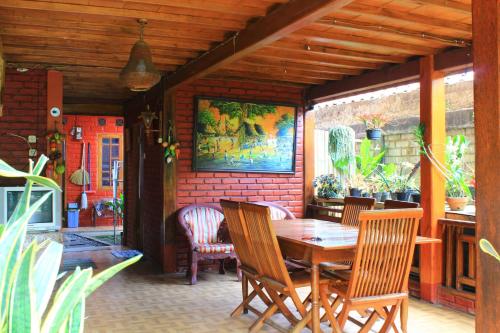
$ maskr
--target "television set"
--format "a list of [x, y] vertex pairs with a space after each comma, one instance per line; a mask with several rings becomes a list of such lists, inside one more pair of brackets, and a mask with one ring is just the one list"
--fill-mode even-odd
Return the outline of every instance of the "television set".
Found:
[[[38, 231], [46, 231], [59, 230], [61, 227], [62, 211], [61, 192], [55, 190], [50, 188], [39, 186], [33, 186], [31, 194], [30, 202], [33, 203], [35, 202], [47, 193], [52, 193], [42, 205], [33, 215], [28, 224], [28, 230]], [[25, 187], [0, 187], [0, 224], [5, 224], [13, 213], [17, 204], [21, 197]]]

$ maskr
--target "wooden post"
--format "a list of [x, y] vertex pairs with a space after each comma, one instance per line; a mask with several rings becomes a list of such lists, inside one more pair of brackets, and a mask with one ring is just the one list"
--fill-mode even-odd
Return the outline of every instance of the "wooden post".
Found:
[[[163, 272], [176, 272], [176, 249], [175, 245], [176, 241], [176, 229], [177, 221], [176, 208], [177, 175], [176, 160], [169, 164], [164, 163], [163, 166], [164, 181], [163, 188], [163, 205], [164, 235]], [[167, 135], [169, 124], [175, 129], [175, 90], [168, 92], [165, 89], [164, 93], [163, 126], [163, 140], [168, 140]]]
[[[444, 76], [443, 72], [434, 70], [434, 56], [431, 55], [421, 59], [420, 64], [420, 120], [425, 126], [425, 142], [430, 144], [436, 158], [442, 161], [444, 160], [445, 140], [446, 133], [445, 126], [445, 99]], [[435, 238], [442, 238], [438, 222], [438, 218], [443, 218], [445, 214], [444, 208], [445, 196], [445, 181], [436, 168], [432, 166], [427, 157], [421, 156], [421, 203], [424, 213], [420, 228], [422, 235]], [[433, 302], [437, 302], [437, 290], [441, 280], [441, 245], [434, 245], [420, 246], [420, 290], [422, 299]]]
[[2, 39], [0, 35], [0, 118], [3, 114], [3, 104], [2, 102], [3, 90], [5, 82], [5, 62], [3, 58], [3, 48]]
[[[472, 4], [473, 32], [474, 102], [476, 155], [475, 159], [476, 185], [476, 221], [477, 225], [476, 234], [478, 240], [482, 238], [488, 239], [496, 249], [500, 251], [500, 230], [499, 226], [500, 208], [498, 190], [500, 183], [500, 69], [500, 3], [496, 0], [473, 0]], [[498, 280], [500, 276], [500, 263], [493, 258], [477, 250], [476, 319], [476, 332], [487, 333], [500, 332], [500, 306], [499, 308], [500, 286]]]
[[313, 112], [309, 111], [310, 112], [305, 111], [304, 118], [304, 176], [304, 214], [306, 213], [307, 205], [312, 203], [314, 195], [314, 189], [312, 183], [314, 176], [315, 171], [314, 144], [315, 117]]

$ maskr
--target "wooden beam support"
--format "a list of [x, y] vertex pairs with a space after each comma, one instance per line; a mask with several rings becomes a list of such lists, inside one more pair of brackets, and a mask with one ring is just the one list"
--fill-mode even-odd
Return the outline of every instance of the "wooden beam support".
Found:
[[[62, 128], [63, 96], [63, 76], [61, 72], [52, 70], [47, 71], [47, 132], [51, 132], [56, 131], [62, 132]], [[55, 117], [51, 116], [50, 110], [55, 107], [59, 108], [60, 112], [61, 112], [59, 117]]]
[[[446, 130], [445, 122], [446, 104], [445, 95], [444, 72], [434, 70], [434, 56], [430, 55], [420, 60], [420, 121], [425, 125], [425, 140], [432, 148], [435, 157], [443, 163], [444, 157]], [[443, 177], [426, 156], [421, 156], [421, 205], [424, 211], [424, 215], [421, 222], [420, 231], [422, 235], [434, 238], [441, 238], [438, 219], [445, 217], [445, 182]], [[441, 281], [441, 248], [440, 244], [421, 246], [420, 251], [420, 291], [422, 299], [432, 302], [437, 302], [437, 291]]]
[[[330, 100], [390, 87], [409, 83], [418, 82], [419, 74], [419, 59], [409, 61], [403, 64], [388, 66], [382, 69], [374, 71], [370, 71], [358, 76], [346, 78], [341, 81], [334, 81], [328, 82], [323, 85], [309, 88], [306, 94], [306, 101], [310, 105]], [[469, 49], [460, 48], [458, 49], [452, 49], [439, 53], [434, 56], [434, 69], [439, 71], [452, 72], [462, 70], [472, 66], [472, 56]]]
[[123, 104], [68, 104], [64, 103], [64, 111], [65, 115], [81, 115], [104, 116], [118, 116], [122, 117], [124, 115], [123, 108]]
[[[177, 200], [177, 160], [169, 164], [163, 163], [163, 173], [164, 177], [163, 190], [163, 209], [164, 231], [163, 233], [165, 238], [163, 248], [163, 272], [176, 272], [176, 250]], [[163, 100], [164, 105], [163, 110], [162, 133], [164, 141], [166, 138], [170, 125], [175, 132], [175, 91], [168, 92], [165, 90]], [[176, 136], [174, 131], [173, 135]]]
[[314, 133], [315, 135], [315, 114], [311, 112], [304, 113], [304, 183], [304, 212], [306, 212], [307, 206], [313, 202], [314, 194], [314, 189], [312, 184], [315, 174], [315, 160], [314, 156], [315, 152], [315, 148], [314, 144], [315, 140]]
[[352, 2], [354, 0], [295, 0], [282, 5], [263, 18], [238, 33], [233, 37], [220, 44], [208, 52], [182, 67], [167, 78], [167, 89], [171, 89], [179, 85], [201, 77], [215, 71], [223, 66], [241, 58], [248, 54], [273, 42]]
[[6, 65], [3, 56], [3, 50], [2, 37], [0, 34], [0, 118], [3, 114], [3, 104], [2, 102], [3, 90], [5, 82], [5, 73]]
[[[472, 5], [474, 66], [474, 100], [475, 122], [476, 162], [475, 166], [476, 178], [476, 219], [477, 225], [476, 234], [477, 240], [484, 238], [488, 239], [496, 249], [500, 251], [500, 229], [499, 225], [500, 207], [498, 200], [498, 187], [500, 183], [500, 160], [498, 155], [500, 151], [500, 3], [496, 0], [473, 0]], [[498, 304], [500, 296], [500, 285], [497, 280], [500, 275], [500, 263], [493, 258], [477, 250], [476, 319], [476, 332], [487, 333], [500, 332], [500, 308]]]

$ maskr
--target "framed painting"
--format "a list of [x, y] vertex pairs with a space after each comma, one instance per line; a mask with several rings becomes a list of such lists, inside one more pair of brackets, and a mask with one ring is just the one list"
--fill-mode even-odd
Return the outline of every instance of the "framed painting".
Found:
[[293, 173], [295, 169], [297, 114], [297, 107], [293, 105], [277, 103], [224, 99], [207, 97], [195, 97], [195, 117], [194, 138], [193, 171], [220, 171], [274, 173]]

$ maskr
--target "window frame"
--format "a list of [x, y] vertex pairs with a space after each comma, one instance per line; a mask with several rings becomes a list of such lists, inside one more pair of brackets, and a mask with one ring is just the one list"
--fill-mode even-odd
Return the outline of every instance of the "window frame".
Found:
[[[123, 133], [98, 133], [97, 136], [97, 188], [101, 190], [108, 190], [112, 189], [112, 183], [108, 186], [102, 185], [102, 151], [103, 145], [102, 141], [106, 138], [111, 139], [109, 140], [119, 138], [119, 155], [118, 160], [123, 161], [124, 148]], [[123, 171], [121, 168], [120, 173], [120, 179], [123, 175]], [[119, 189], [121, 186], [121, 181], [119, 184]], [[112, 169], [111, 166], [110, 173]], [[110, 157], [111, 159], [111, 154]]]

